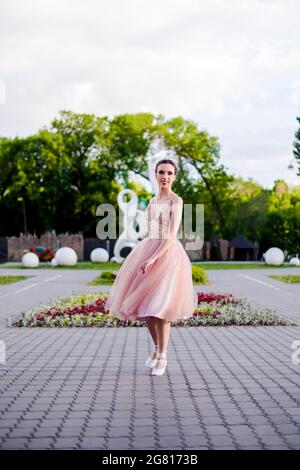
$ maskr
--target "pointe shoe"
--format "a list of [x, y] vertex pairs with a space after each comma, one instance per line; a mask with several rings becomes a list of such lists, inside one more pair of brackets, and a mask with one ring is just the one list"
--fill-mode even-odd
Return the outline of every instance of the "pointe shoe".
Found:
[[156, 364], [158, 359], [158, 349], [156, 346], [155, 349], [154, 354], [155, 352], [157, 356], [156, 358], [152, 358], [153, 352], [150, 356], [145, 362], [145, 366], [149, 368], [151, 368], [155, 367]]
[[167, 361], [166, 357], [159, 357], [155, 365], [152, 369], [151, 374], [152, 375], [160, 376], [164, 374], [167, 365]]

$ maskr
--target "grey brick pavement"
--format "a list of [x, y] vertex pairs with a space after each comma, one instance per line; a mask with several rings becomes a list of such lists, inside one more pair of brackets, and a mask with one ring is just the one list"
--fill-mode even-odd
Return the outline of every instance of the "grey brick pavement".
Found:
[[[291, 343], [300, 338], [300, 327], [228, 327], [172, 328], [168, 350], [168, 365], [164, 377], [152, 377], [143, 362], [151, 351], [152, 344], [146, 328], [94, 328], [54, 329], [6, 328], [5, 319], [9, 313], [16, 313], [54, 297], [79, 292], [96, 291], [100, 288], [84, 286], [84, 282], [94, 278], [98, 272], [84, 271], [39, 271], [37, 278], [9, 286], [0, 286], [0, 338], [7, 343], [7, 363], [0, 366], [0, 449], [7, 449], [265, 449], [300, 449], [300, 366], [291, 362]], [[277, 311], [284, 310], [284, 304], [289, 297], [287, 316], [299, 320], [299, 314], [293, 303], [299, 295], [299, 287], [280, 284], [280, 288], [291, 295], [285, 295], [273, 288], [239, 275], [246, 275], [278, 287], [276, 281], [266, 278], [261, 270], [236, 271], [208, 271], [209, 278], [215, 283], [200, 290], [240, 293], [244, 290], [256, 303], [276, 303]], [[1, 270], [1, 274], [16, 274], [9, 270]]]

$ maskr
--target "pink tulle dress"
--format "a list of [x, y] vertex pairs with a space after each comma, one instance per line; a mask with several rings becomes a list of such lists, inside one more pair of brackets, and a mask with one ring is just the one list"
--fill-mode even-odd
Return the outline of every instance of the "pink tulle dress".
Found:
[[[118, 272], [105, 305], [105, 311], [113, 313], [122, 320], [146, 320], [150, 316], [172, 321], [192, 317], [198, 302], [197, 294], [193, 287], [191, 263], [182, 244], [176, 236], [181, 223], [183, 202], [181, 197], [174, 193], [167, 201], [161, 202], [157, 196], [152, 197], [145, 211], [148, 225], [148, 236], [139, 242], [125, 259]], [[152, 255], [156, 258], [154, 262], [148, 269], [145, 274], [138, 268]]]

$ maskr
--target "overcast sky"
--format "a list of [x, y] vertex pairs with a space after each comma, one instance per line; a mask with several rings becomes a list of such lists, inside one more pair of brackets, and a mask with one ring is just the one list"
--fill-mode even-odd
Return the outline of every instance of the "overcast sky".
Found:
[[221, 160], [231, 173], [253, 179], [266, 187], [271, 187], [275, 179], [283, 178], [290, 184], [300, 184], [300, 177], [286, 167], [292, 158], [294, 134], [297, 128], [296, 116], [300, 114], [300, 0], [294, 0], [85, 0], [0, 0], [0, 135], [10, 136], [30, 134], [49, 124], [61, 109], [112, 116], [119, 113], [146, 111], [163, 114], [168, 118], [178, 115], [196, 121], [198, 126], [219, 137], [221, 145]]

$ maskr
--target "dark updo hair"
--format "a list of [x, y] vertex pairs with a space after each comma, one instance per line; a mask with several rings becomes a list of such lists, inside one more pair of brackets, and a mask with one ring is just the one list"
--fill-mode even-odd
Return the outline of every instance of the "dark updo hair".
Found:
[[161, 160], [156, 163], [155, 170], [155, 175], [157, 172], [158, 166], [161, 164], [168, 164], [168, 163], [172, 165], [173, 165], [175, 172], [175, 176], [177, 173], [177, 167], [174, 161], [170, 159], [163, 159]]

